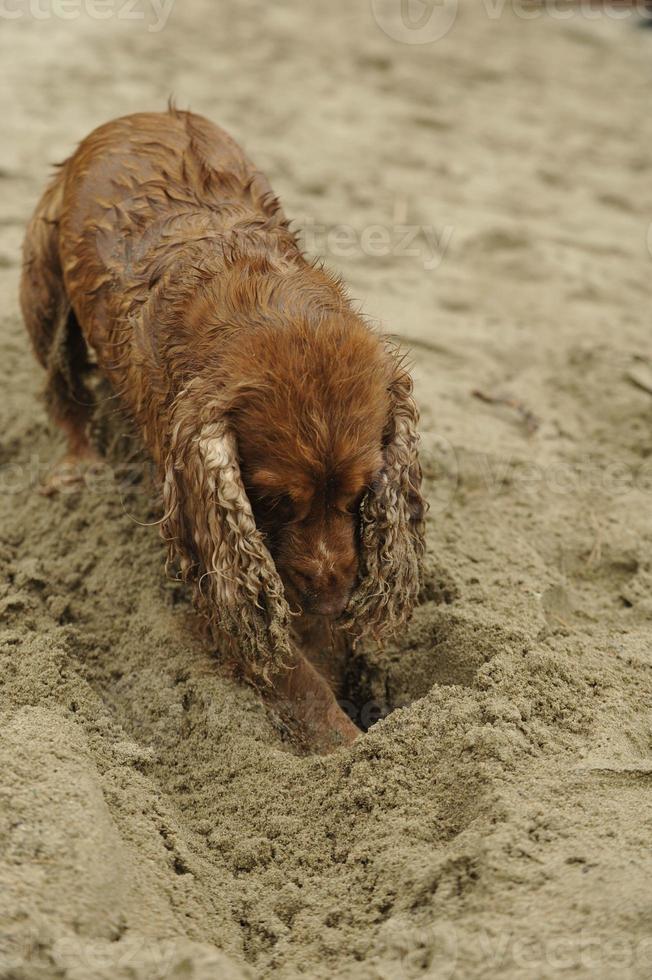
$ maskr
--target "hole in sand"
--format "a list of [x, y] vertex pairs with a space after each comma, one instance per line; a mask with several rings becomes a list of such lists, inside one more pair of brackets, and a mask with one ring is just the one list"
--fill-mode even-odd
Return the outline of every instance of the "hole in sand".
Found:
[[344, 670], [340, 700], [344, 708], [364, 731], [398, 708], [407, 706], [425, 695], [436, 685], [473, 687], [479, 669], [501, 651], [511, 639], [501, 627], [471, 617], [455, 608], [456, 589], [441, 574], [438, 582], [426, 581], [420, 604], [404, 634], [394, 641], [383, 645], [363, 644], [349, 659]]

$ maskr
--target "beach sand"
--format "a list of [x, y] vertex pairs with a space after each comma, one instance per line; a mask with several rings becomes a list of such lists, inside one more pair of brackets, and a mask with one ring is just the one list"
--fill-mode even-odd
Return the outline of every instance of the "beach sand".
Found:
[[[318, 9], [302, 2], [178, 3], [161, 31], [148, 20], [20, 16], [0, 22], [3, 111], [0, 183], [0, 967], [2, 980], [205, 980], [259, 977], [400, 980], [404, 978], [649, 977], [652, 969], [652, 376], [649, 303], [652, 202], [652, 33], [613, 17], [487, 16], [488, 4], [462, 3], [446, 36], [422, 45], [388, 37], [388, 6], [334, 0]], [[254, 692], [229, 680], [198, 629], [185, 588], [163, 577], [164, 546], [154, 526], [161, 507], [134, 463], [126, 476], [111, 421], [117, 406], [105, 402], [107, 455], [118, 471], [83, 493], [44, 499], [37, 487], [63, 447], [39, 400], [43, 378], [30, 350], [17, 305], [21, 234], [52, 166], [97, 124], [130, 111], [163, 109], [168, 96], [226, 126], [267, 174], [313, 250], [344, 277], [363, 309], [409, 349], [421, 411], [429, 514], [427, 575], [422, 604], [399, 642], [359, 651], [348, 680], [352, 700], [393, 710], [351, 748], [324, 758], [300, 752]]]

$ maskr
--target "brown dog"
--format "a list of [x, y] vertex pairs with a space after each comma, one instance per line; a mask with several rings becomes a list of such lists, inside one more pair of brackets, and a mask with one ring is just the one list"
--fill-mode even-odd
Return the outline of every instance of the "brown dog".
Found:
[[161, 476], [165, 506], [162, 528], [172, 562], [195, 584], [195, 600], [251, 679], [261, 679], [292, 701], [302, 720], [312, 722], [322, 748], [360, 734], [339, 707], [324, 679], [299, 650], [291, 612], [377, 635], [407, 619], [417, 595], [423, 544], [423, 506], [417, 450], [417, 413], [408, 376], [395, 350], [354, 312], [338, 280], [304, 258], [267, 181], [226, 133], [201, 117], [171, 108], [167, 114], [135, 114], [97, 128], [62, 166], [39, 203], [25, 238], [20, 304], [37, 356], [47, 370], [49, 412], [68, 437], [67, 473], [77, 477], [93, 453], [87, 437], [92, 398], [83, 378], [90, 364], [89, 349], [138, 428]]

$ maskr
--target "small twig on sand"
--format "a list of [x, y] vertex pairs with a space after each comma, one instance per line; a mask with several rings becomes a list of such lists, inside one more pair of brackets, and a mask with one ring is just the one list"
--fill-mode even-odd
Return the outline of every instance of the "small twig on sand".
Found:
[[648, 367], [643, 366], [639, 366], [633, 368], [626, 372], [626, 379], [640, 389], [651, 395], [652, 395], [652, 373]]
[[586, 559], [586, 564], [590, 567], [599, 564], [602, 558], [602, 548], [604, 536], [603, 529], [598, 520], [594, 512], [590, 512], [590, 521], [595, 533], [594, 543], [591, 550]]
[[516, 411], [525, 425], [528, 435], [533, 435], [540, 428], [541, 420], [520, 401], [510, 396], [497, 396], [491, 395], [478, 389], [474, 389], [471, 395], [488, 404], [505, 406]]
[[574, 628], [567, 620], [556, 614], [551, 614], [550, 619], [555, 621], [563, 627], [571, 632], [575, 632]]

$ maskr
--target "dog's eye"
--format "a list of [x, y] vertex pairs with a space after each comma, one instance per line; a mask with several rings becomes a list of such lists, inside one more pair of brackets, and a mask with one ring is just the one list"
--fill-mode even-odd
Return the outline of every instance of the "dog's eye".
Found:
[[309, 503], [296, 499], [289, 494], [281, 494], [275, 496], [271, 502], [270, 512], [276, 522], [286, 525], [292, 525], [297, 524], [305, 520], [309, 512]]
[[294, 523], [297, 519], [296, 509], [292, 499], [289, 494], [282, 494], [272, 499], [270, 508], [275, 520], [285, 524]]
[[335, 510], [339, 513], [348, 516], [353, 516], [357, 514], [365, 491], [363, 491], [350, 498], [347, 500], [340, 500], [335, 507]]
[[272, 525], [276, 526], [284, 524], [292, 523], [295, 517], [294, 509], [292, 501], [289, 495], [265, 495], [253, 501], [253, 507], [256, 518], [258, 524], [264, 526]]

